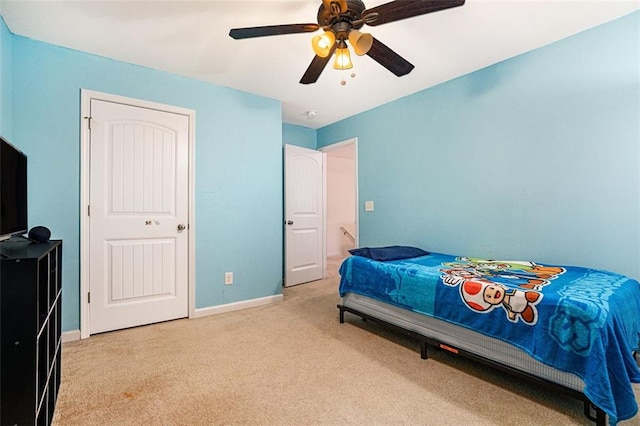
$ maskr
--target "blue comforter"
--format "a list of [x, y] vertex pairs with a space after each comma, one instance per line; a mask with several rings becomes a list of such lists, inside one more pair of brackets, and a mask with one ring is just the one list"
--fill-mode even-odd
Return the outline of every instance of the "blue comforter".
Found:
[[544, 364], [579, 376], [585, 383], [584, 395], [609, 415], [611, 424], [634, 416], [638, 409], [631, 383], [640, 383], [640, 371], [632, 353], [637, 350], [640, 334], [640, 283], [618, 274], [587, 268], [541, 265], [532, 262], [483, 260], [432, 253], [421, 257], [384, 262], [357, 256], [348, 257], [340, 267], [340, 295], [352, 292], [466, 327], [513, 344]]

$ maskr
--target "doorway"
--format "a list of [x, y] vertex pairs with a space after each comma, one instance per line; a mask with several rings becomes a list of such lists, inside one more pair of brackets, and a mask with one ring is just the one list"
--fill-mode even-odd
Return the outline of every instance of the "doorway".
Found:
[[358, 213], [357, 149], [357, 137], [326, 146], [318, 149], [326, 154], [326, 195], [325, 199], [326, 217], [325, 231], [326, 235], [326, 251], [325, 255], [327, 259], [343, 258], [349, 255], [348, 250], [358, 247], [359, 238]]
[[284, 187], [284, 237], [285, 241], [284, 258], [284, 286], [288, 287], [325, 278], [329, 275], [328, 266], [334, 269], [336, 262], [349, 255], [348, 250], [358, 246], [359, 237], [358, 224], [357, 142], [357, 138], [353, 138], [314, 150], [285, 144], [284, 154], [285, 160]]

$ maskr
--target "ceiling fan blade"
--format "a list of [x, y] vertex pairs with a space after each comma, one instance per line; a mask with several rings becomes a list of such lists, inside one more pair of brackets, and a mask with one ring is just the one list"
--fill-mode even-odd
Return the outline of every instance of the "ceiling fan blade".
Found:
[[315, 83], [326, 66], [333, 56], [336, 49], [337, 44], [334, 44], [331, 49], [329, 54], [325, 58], [316, 55], [305, 72], [300, 81], [301, 84], [308, 84]]
[[373, 44], [367, 54], [369, 56], [398, 77], [408, 74], [414, 67], [414, 66], [395, 52], [378, 40], [373, 37]]
[[[361, 15], [365, 21], [367, 25], [374, 26], [396, 21], [412, 17], [426, 14], [446, 9], [463, 5], [466, 0], [430, 0], [397, 0], [363, 11]], [[374, 19], [374, 14], [377, 14], [377, 18]]]
[[229, 33], [230, 36], [235, 39], [242, 39], [267, 36], [289, 34], [311, 32], [318, 30], [321, 27], [317, 24], [309, 23], [311, 24], [291, 24], [255, 27], [239, 28], [231, 29]]

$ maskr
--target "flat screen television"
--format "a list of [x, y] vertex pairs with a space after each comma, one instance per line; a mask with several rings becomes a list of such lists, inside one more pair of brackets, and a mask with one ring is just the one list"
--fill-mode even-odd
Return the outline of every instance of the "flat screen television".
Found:
[[27, 219], [27, 156], [0, 136], [0, 241], [8, 239], [13, 236], [25, 234], [28, 230]]

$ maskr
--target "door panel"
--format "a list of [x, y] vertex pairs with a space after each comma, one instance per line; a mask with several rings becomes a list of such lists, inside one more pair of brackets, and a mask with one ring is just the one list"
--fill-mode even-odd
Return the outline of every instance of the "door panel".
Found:
[[188, 231], [178, 231], [178, 225], [188, 223], [188, 116], [105, 101], [91, 100], [91, 114], [92, 120], [90, 166], [90, 283], [91, 295], [90, 312], [91, 332], [95, 333], [188, 316]]
[[324, 276], [324, 254], [323, 241], [324, 233], [323, 176], [323, 153], [317, 151], [289, 145], [285, 145], [285, 282], [285, 286], [289, 286], [319, 279]]
[[155, 298], [161, 298], [166, 296], [173, 297], [177, 294], [176, 281], [169, 278], [175, 275], [173, 260], [175, 253], [175, 245], [173, 240], [137, 241], [115, 241], [108, 241], [107, 264], [111, 266], [106, 280], [111, 284], [109, 304], [113, 305], [135, 299], [143, 298], [147, 300]]

